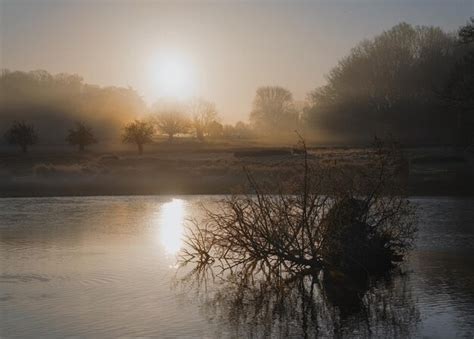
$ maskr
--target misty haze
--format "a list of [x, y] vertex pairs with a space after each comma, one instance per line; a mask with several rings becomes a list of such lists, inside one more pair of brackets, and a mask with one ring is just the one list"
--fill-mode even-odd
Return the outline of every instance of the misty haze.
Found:
[[25, 337], [308, 338], [449, 338], [474, 336], [474, 2], [470, 0], [440, 1], [308, 1], [298, 0], [214, 1], [0, 0], [0, 337]]

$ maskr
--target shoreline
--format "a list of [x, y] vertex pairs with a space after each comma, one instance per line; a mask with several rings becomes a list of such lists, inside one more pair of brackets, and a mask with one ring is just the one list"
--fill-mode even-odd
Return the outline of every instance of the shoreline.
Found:
[[[140, 157], [131, 152], [95, 152], [73, 153], [58, 150], [24, 155], [20, 154], [0, 154], [0, 198], [33, 197], [117, 196], [160, 195], [223, 195], [246, 191], [247, 178], [244, 168], [249, 170], [257, 181], [275, 183], [299, 174], [301, 170], [302, 155], [292, 154], [290, 150], [275, 152], [275, 148], [253, 147], [243, 152], [235, 147], [214, 147], [207, 145], [208, 149], [194, 149], [186, 145], [172, 145], [176, 147], [171, 151], [167, 149], [151, 151]], [[457, 150], [442, 147], [440, 148], [417, 148], [404, 150], [407, 160], [406, 177], [407, 196], [450, 196], [469, 197], [474, 196], [474, 165]], [[311, 160], [324, 166], [334, 167], [341, 166], [348, 168], [355, 166], [365, 166], [367, 148], [326, 148], [328, 149], [309, 149]]]
[[[181, 196], [226, 196], [235, 193], [235, 190], [223, 191], [206, 190], [200, 191], [177, 191], [173, 192], [168, 190], [164, 191], [145, 192], [135, 191], [125, 191], [112, 193], [100, 190], [85, 192], [81, 192], [78, 194], [71, 193], [71, 190], [66, 189], [62, 192], [57, 190], [51, 191], [46, 190], [32, 194], [25, 191], [6, 192], [0, 192], [0, 199], [31, 198], [58, 198], [93, 197], [124, 197], [128, 196], [132, 197], [147, 196], [161, 196], [163, 197], [168, 196], [172, 197]], [[474, 192], [438, 191], [433, 191], [431, 192], [409, 192], [406, 196], [410, 198], [450, 197], [453, 198], [474, 198]], [[247, 194], [250, 192], [245, 192], [243, 193]]]

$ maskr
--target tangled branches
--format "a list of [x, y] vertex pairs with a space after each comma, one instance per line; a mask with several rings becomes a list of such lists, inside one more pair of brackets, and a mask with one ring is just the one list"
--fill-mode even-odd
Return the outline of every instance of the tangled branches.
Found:
[[268, 280], [289, 279], [296, 274], [310, 274], [315, 276], [322, 272], [330, 272], [332, 276], [345, 276], [355, 273], [369, 273], [386, 270], [401, 259], [414, 238], [413, 211], [403, 192], [400, 173], [404, 163], [399, 149], [394, 142], [385, 143], [377, 139], [372, 148], [368, 150], [365, 164], [351, 167], [324, 167], [313, 161], [302, 139], [300, 143], [303, 150], [301, 174], [275, 187], [258, 183], [247, 170], [247, 179], [253, 194], [233, 195], [222, 200], [217, 209], [206, 209], [205, 220], [195, 221], [188, 228], [187, 245], [181, 254], [181, 264], [195, 264], [195, 272], [202, 272], [210, 267], [220, 277], [229, 276], [238, 277], [241, 281], [250, 282], [257, 277]]

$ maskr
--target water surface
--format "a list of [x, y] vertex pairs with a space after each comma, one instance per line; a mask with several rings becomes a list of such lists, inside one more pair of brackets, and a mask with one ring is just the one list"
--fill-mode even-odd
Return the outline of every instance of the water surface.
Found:
[[[98, 336], [103, 337], [132, 336], [225, 337], [242, 335], [230, 318], [216, 316], [217, 312], [191, 292], [175, 287], [176, 255], [182, 245], [183, 220], [200, 215], [199, 203], [210, 205], [215, 197], [197, 196], [171, 197], [144, 197], [17, 198], [0, 200], [0, 336]], [[408, 313], [405, 320], [412, 325], [406, 334], [415, 337], [473, 337], [474, 331], [474, 199], [438, 198], [411, 199], [419, 208], [419, 232], [415, 248], [403, 269], [403, 297], [393, 307], [403, 313], [408, 302], [414, 313]], [[270, 326], [266, 334], [282, 336]]]

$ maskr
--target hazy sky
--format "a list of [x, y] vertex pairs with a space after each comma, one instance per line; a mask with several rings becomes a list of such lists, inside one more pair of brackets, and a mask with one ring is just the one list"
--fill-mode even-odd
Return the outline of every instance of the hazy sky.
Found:
[[174, 86], [187, 95], [201, 96], [215, 102], [224, 120], [232, 122], [247, 118], [256, 88], [262, 85], [281, 85], [291, 90], [296, 99], [304, 99], [308, 91], [324, 83], [324, 76], [357, 42], [375, 35], [402, 21], [418, 25], [436, 25], [453, 32], [474, 14], [474, 0], [426, 0], [406, 1], [402, 0], [290, 1], [240, 1], [224, 0], [218, 1], [76, 0], [0, 0], [0, 67], [15, 70], [44, 69], [52, 73], [66, 72], [80, 74], [87, 82], [102, 85], [132, 86], [149, 102], [167, 93], [167, 89]]

